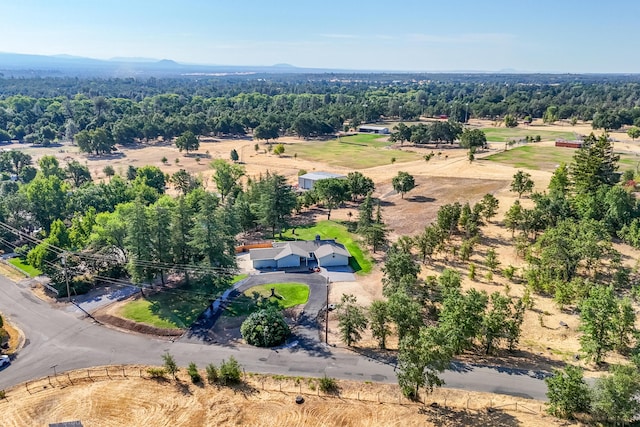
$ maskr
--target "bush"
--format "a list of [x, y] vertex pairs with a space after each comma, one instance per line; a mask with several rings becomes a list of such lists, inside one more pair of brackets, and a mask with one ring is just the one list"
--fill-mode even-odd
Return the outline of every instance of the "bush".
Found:
[[319, 379], [319, 389], [322, 391], [326, 393], [332, 393], [337, 392], [338, 388], [338, 386], [335, 379], [333, 378], [328, 377], [325, 375], [324, 377]]
[[187, 371], [189, 376], [190, 376], [192, 383], [196, 384], [201, 382], [202, 378], [198, 371], [197, 365], [193, 362], [191, 362], [188, 367]]
[[163, 380], [168, 372], [163, 368], [148, 368], [147, 371], [151, 378], [158, 379], [162, 378]]
[[206, 369], [207, 379], [210, 384], [213, 384], [217, 382], [219, 378], [218, 371], [217, 367], [213, 364], [206, 365]]
[[239, 383], [241, 380], [241, 367], [235, 358], [231, 356], [228, 361], [223, 360], [221, 364], [219, 370], [220, 384], [225, 385]]
[[2, 315], [0, 315], [0, 327], [1, 329], [4, 325], [4, 321]]
[[515, 275], [516, 269], [514, 266], [510, 265], [506, 267], [502, 270], [503, 275], [509, 280], [512, 281]]
[[0, 346], [3, 346], [9, 342], [10, 338], [9, 334], [5, 329], [1, 328], [0, 329]]
[[255, 312], [248, 316], [242, 324], [240, 329], [243, 339], [249, 344], [260, 347], [272, 347], [283, 343], [290, 334], [290, 330], [281, 313], [274, 309], [267, 308]]
[[4, 390], [0, 390], [0, 399], [6, 399], [6, 391]]

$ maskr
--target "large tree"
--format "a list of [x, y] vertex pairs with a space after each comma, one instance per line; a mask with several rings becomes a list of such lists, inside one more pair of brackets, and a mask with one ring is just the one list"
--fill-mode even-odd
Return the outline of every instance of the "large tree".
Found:
[[292, 212], [296, 205], [296, 197], [291, 188], [286, 182], [284, 176], [276, 174], [271, 174], [256, 183], [253, 192], [257, 194], [257, 205], [258, 221], [262, 224], [271, 228], [272, 233], [275, 237], [275, 231], [277, 230], [281, 233], [283, 228], [287, 226]]
[[328, 211], [327, 218], [329, 221], [332, 210], [340, 206], [344, 202], [349, 199], [349, 185], [348, 181], [340, 178], [327, 178], [315, 182], [313, 189], [319, 200], [323, 202]]
[[590, 399], [591, 395], [589, 387], [584, 380], [582, 368], [570, 365], [568, 365], [562, 370], [554, 369], [552, 376], [545, 378], [547, 389], [546, 395], [549, 399], [548, 412], [555, 416], [563, 418], [572, 418], [577, 413], [589, 412], [591, 400]]
[[357, 172], [349, 172], [347, 176], [347, 181], [348, 189], [352, 199], [353, 200], [367, 195], [374, 191], [375, 187], [372, 179], [363, 175], [361, 172], [355, 171]]
[[240, 189], [239, 181], [245, 172], [243, 167], [239, 165], [229, 163], [221, 159], [212, 161], [211, 166], [215, 171], [213, 178], [222, 202], [230, 195], [236, 194]]
[[593, 133], [584, 139], [582, 147], [575, 154], [570, 170], [576, 193], [586, 193], [593, 194], [601, 186], [611, 186], [618, 182], [619, 178], [617, 174], [619, 155], [614, 154], [613, 146], [607, 134], [600, 135], [597, 139]]
[[378, 341], [378, 344], [381, 349], [386, 349], [386, 339], [391, 333], [390, 322], [391, 324], [391, 319], [389, 311], [389, 306], [388, 302], [380, 300], [374, 300], [368, 308], [369, 323], [373, 337]]
[[596, 285], [591, 287], [588, 296], [584, 299], [580, 305], [580, 330], [584, 333], [580, 338], [581, 348], [584, 353], [595, 361], [599, 365], [607, 352], [613, 348], [614, 344], [614, 324], [618, 308], [617, 302], [612, 287], [600, 286]]
[[184, 131], [175, 141], [176, 146], [180, 152], [185, 151], [189, 154], [189, 151], [197, 151], [199, 148], [199, 141], [197, 137], [193, 132], [189, 131]]
[[413, 176], [406, 172], [400, 171], [397, 175], [392, 178], [392, 185], [395, 191], [401, 194], [401, 198], [404, 198], [404, 194], [412, 190], [416, 186], [415, 181]]
[[337, 306], [337, 316], [339, 324], [338, 325], [342, 341], [348, 346], [358, 342], [361, 338], [361, 334], [366, 328], [368, 323], [364, 308], [357, 305], [356, 297], [350, 294], [342, 294], [341, 301]]
[[439, 375], [450, 366], [452, 355], [445, 334], [437, 327], [422, 327], [416, 336], [408, 336], [400, 341], [398, 356], [398, 381], [404, 395], [414, 399], [418, 399], [420, 388], [425, 387], [428, 393], [435, 387], [443, 386], [444, 382]]
[[518, 198], [521, 198], [524, 193], [528, 193], [532, 191], [534, 184], [530, 174], [519, 169], [516, 174], [513, 176], [513, 180], [511, 184], [511, 191], [512, 191], [518, 194]]
[[640, 392], [640, 373], [635, 366], [625, 365], [614, 365], [611, 369], [611, 374], [597, 380], [593, 389], [592, 410], [595, 416], [603, 421], [618, 425], [620, 424], [625, 425], [637, 419], [638, 414], [640, 411], [640, 400], [637, 399]]

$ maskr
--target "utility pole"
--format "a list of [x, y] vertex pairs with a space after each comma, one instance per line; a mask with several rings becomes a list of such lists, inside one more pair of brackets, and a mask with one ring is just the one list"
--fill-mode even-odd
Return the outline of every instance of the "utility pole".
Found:
[[64, 273], [66, 285], [67, 294], [67, 298], [69, 302], [71, 301], [70, 290], [68, 275], [67, 268], [67, 252], [64, 252], [62, 259], [62, 264], [64, 267]]
[[327, 277], [326, 290], [326, 302], [325, 323], [325, 342], [327, 346], [328, 344], [328, 327], [329, 307], [329, 287], [330, 281], [329, 277]]

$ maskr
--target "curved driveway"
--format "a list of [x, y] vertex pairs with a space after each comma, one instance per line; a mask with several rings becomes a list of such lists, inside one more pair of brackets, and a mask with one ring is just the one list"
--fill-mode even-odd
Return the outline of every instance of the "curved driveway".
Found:
[[[171, 341], [134, 334], [125, 333], [79, 318], [74, 314], [56, 308], [34, 296], [26, 284], [16, 284], [0, 276], [0, 310], [26, 334], [26, 344], [9, 366], [0, 372], [0, 389], [4, 389], [28, 380], [52, 374], [54, 364], [57, 372], [103, 365], [136, 364], [160, 365], [162, 352], [170, 351], [180, 366], [184, 366], [193, 361], [202, 367], [209, 363], [217, 363], [233, 355], [247, 371], [285, 375], [319, 377], [325, 375], [342, 379], [395, 383], [396, 379], [393, 365], [361, 356], [346, 350], [326, 347], [320, 344], [306, 348], [298, 347], [277, 350], [263, 349], [241, 345], [216, 345], [190, 341]], [[446, 372], [443, 376], [448, 387], [478, 391], [492, 392], [544, 399], [546, 388], [540, 374], [500, 368], [478, 367], [467, 365], [455, 365], [453, 369]]]

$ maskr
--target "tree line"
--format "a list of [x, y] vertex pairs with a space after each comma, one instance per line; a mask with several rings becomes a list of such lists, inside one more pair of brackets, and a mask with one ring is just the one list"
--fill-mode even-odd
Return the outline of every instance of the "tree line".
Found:
[[[625, 125], [640, 125], [640, 108], [634, 103], [640, 94], [640, 83], [623, 79], [575, 81], [540, 81], [535, 84], [524, 84], [516, 77], [512, 84], [495, 81], [489, 76], [482, 80], [457, 81], [446, 76], [430, 81], [412, 81], [405, 76], [397, 81], [387, 80], [388, 76], [364, 78], [365, 83], [338, 79], [330, 81], [324, 76], [300, 82], [300, 77], [283, 76], [266, 80], [248, 79], [223, 80], [219, 79], [150, 79], [146, 80], [126, 79], [97, 80], [71, 79], [1, 79], [0, 116], [0, 141], [15, 139], [32, 143], [47, 144], [63, 140], [73, 140], [80, 131], [94, 132], [102, 129], [91, 138], [114, 144], [131, 144], [158, 138], [171, 139], [189, 131], [196, 135], [242, 134], [256, 132], [259, 139], [271, 139], [289, 133], [305, 138], [329, 134], [367, 122], [388, 118], [412, 120], [422, 116], [446, 116], [458, 123], [472, 118], [509, 118], [505, 123], [530, 122], [532, 118], [542, 118], [549, 123], [559, 120], [592, 120], [595, 129], [617, 129]], [[437, 128], [431, 140], [450, 141], [451, 137]], [[424, 141], [426, 129], [420, 129], [413, 138]]]

